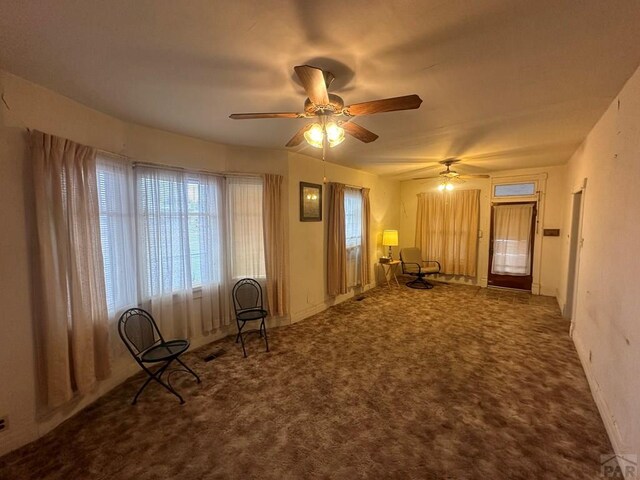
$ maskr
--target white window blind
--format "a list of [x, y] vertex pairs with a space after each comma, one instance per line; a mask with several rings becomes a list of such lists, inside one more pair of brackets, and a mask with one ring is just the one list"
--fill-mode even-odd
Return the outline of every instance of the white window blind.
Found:
[[101, 242], [103, 258], [107, 306], [110, 319], [115, 320], [123, 310], [136, 305], [137, 301], [137, 286], [135, 270], [135, 240], [134, 209], [132, 193], [132, 172], [130, 164], [120, 159], [98, 154], [97, 161], [97, 176]]
[[145, 297], [152, 297], [171, 292], [177, 292], [204, 285], [221, 283], [221, 269], [220, 180], [214, 176], [190, 174], [180, 171], [141, 167], [136, 167], [136, 201], [139, 242], [141, 294]]
[[263, 192], [263, 179], [258, 177], [229, 177], [227, 181], [227, 189], [229, 229], [229, 249], [231, 265], [231, 275], [233, 280], [246, 277], [257, 278], [266, 278], [265, 267], [262, 200]]
[[191, 287], [190, 255], [188, 234], [186, 186], [183, 172], [142, 167], [136, 167], [136, 196], [141, 292], [143, 298], [149, 298], [172, 292], [184, 291]]
[[345, 222], [345, 233], [347, 256], [347, 285], [350, 287], [361, 284], [360, 271], [361, 273], [362, 251], [362, 195], [361, 191], [356, 189], [346, 188], [344, 196]]
[[221, 179], [210, 176], [187, 177], [187, 199], [189, 248], [190, 252], [192, 287], [222, 283], [222, 266], [221, 262], [222, 256], [222, 240]]

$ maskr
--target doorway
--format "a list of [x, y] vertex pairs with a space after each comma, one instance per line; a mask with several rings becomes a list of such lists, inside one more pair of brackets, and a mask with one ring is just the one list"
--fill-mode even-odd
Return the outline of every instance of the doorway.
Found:
[[537, 208], [537, 202], [518, 202], [516, 203], [497, 203], [492, 205], [491, 218], [488, 281], [489, 286], [531, 291], [533, 280], [533, 257]]
[[581, 245], [581, 229], [583, 196], [583, 189], [573, 194], [570, 238], [568, 270], [567, 275], [567, 286], [566, 301], [563, 312], [564, 317], [572, 320], [571, 328], [573, 329], [573, 317], [577, 286], [577, 281], [580, 249]]

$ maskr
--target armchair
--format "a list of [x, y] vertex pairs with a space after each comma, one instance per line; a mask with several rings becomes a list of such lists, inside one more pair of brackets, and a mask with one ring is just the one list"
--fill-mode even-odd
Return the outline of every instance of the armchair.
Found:
[[414, 247], [401, 249], [400, 253], [402, 273], [408, 275], [417, 277], [406, 284], [408, 287], [418, 289], [432, 289], [434, 285], [427, 281], [424, 277], [428, 275], [440, 273], [441, 267], [439, 262], [432, 260], [423, 261], [420, 248]]

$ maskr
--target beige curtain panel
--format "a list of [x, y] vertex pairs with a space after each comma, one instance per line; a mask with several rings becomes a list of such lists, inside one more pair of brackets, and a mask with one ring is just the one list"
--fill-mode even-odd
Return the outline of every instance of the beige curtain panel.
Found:
[[441, 262], [441, 274], [472, 276], [477, 276], [477, 257], [479, 218], [479, 200], [480, 190], [459, 190], [451, 192], [431, 192], [418, 194], [418, 205], [417, 210], [415, 246], [420, 247], [424, 260], [436, 260]]
[[288, 271], [286, 263], [285, 236], [285, 219], [283, 213], [287, 211], [283, 203], [283, 177], [279, 175], [266, 174], [264, 177], [263, 202], [264, 244], [266, 277], [266, 296], [268, 308], [271, 315], [282, 316], [288, 314]]
[[361, 253], [362, 257], [361, 266], [361, 283], [363, 286], [370, 283], [370, 198], [369, 200], [370, 189], [363, 187], [362, 192], [362, 240], [361, 247], [362, 251]]
[[531, 274], [531, 241], [532, 220], [534, 209], [534, 204], [514, 204], [512, 205], [498, 205], [494, 206], [493, 230], [493, 255], [491, 273], [496, 274], [501, 274], [519, 276], [526, 276]]
[[108, 321], [101, 247], [97, 190], [95, 150], [61, 138], [34, 131], [31, 138], [37, 231], [36, 291], [34, 298], [38, 363], [39, 393], [43, 404], [51, 408], [59, 406], [70, 400], [77, 393], [87, 393], [97, 381], [105, 378], [110, 374], [108, 340]]
[[347, 293], [346, 241], [344, 199], [345, 185], [337, 183], [329, 183], [328, 188], [328, 230], [327, 253], [327, 290], [329, 295], [335, 296], [339, 294]]

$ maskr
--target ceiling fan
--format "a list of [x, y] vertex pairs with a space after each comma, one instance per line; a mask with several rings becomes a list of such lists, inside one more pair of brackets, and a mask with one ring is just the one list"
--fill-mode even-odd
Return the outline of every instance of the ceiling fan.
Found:
[[345, 132], [366, 144], [375, 141], [379, 136], [352, 121], [353, 117], [394, 111], [416, 109], [421, 105], [422, 101], [418, 95], [410, 95], [364, 102], [345, 106], [343, 99], [337, 95], [328, 93], [328, 89], [335, 77], [331, 72], [307, 65], [293, 67], [295, 72], [303, 86], [308, 97], [305, 101], [303, 112], [248, 113], [237, 113], [230, 115], [231, 119], [295, 118], [312, 119], [317, 120], [299, 129], [285, 146], [292, 147], [299, 145], [304, 139], [315, 148], [323, 148], [336, 146], [344, 141]]
[[461, 161], [460, 159], [450, 158], [437, 162], [440, 164], [446, 166], [446, 169], [440, 172], [436, 175], [426, 176], [414, 178], [411, 180], [419, 180], [440, 178], [444, 181], [437, 187], [441, 190], [447, 189], [452, 191], [454, 183], [464, 183], [465, 179], [476, 178], [490, 178], [490, 176], [486, 174], [463, 174], [451, 169], [451, 166]]

